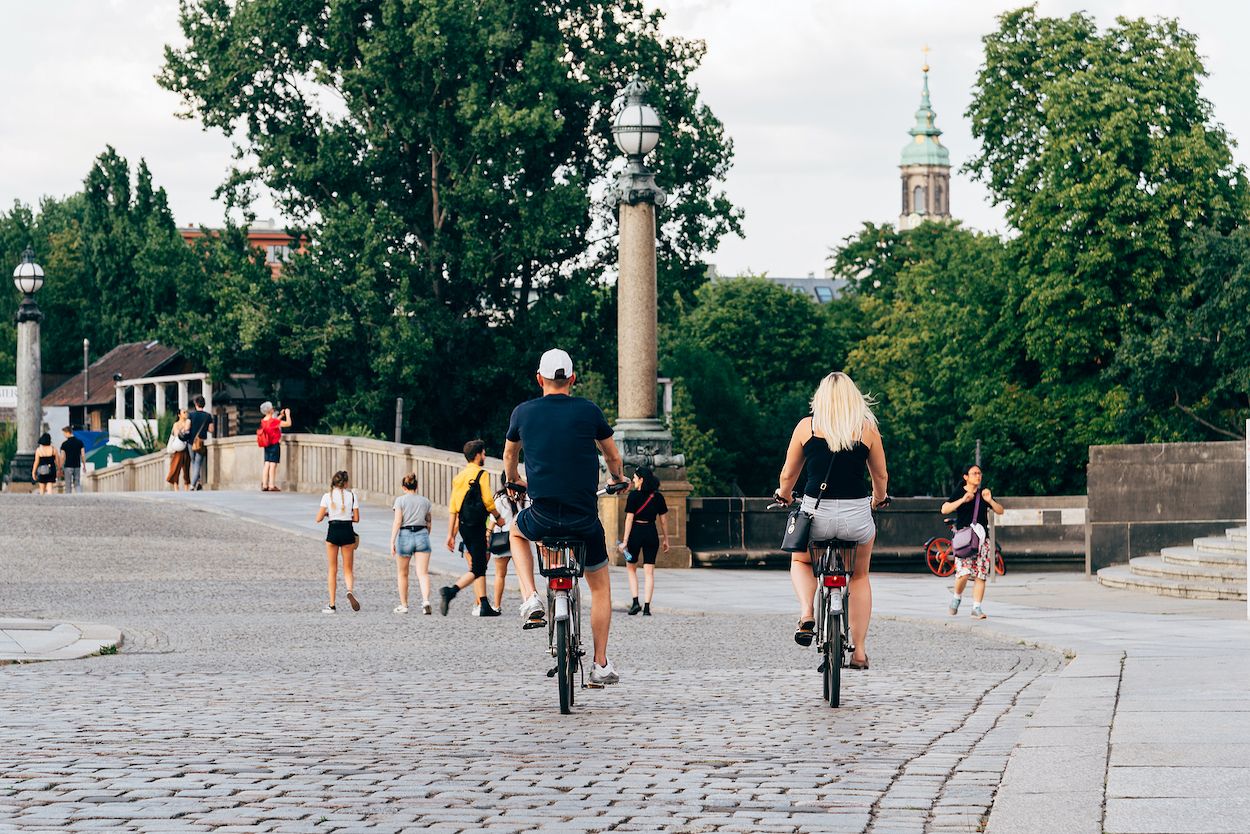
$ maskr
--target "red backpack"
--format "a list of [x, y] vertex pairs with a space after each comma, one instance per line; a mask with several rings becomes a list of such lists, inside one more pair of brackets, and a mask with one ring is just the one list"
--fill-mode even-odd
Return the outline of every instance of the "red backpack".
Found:
[[272, 435], [276, 434], [266, 427], [266, 422], [263, 418], [261, 423], [257, 430], [256, 435], [258, 446], [263, 448], [280, 441], [280, 434], [276, 438]]

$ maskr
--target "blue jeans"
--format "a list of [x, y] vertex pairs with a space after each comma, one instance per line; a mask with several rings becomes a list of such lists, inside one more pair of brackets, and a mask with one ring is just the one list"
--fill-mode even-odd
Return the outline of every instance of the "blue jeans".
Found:
[[63, 469], [64, 475], [64, 486], [66, 494], [78, 493], [82, 493], [81, 472], [81, 467], [66, 467]]
[[560, 505], [537, 501], [519, 512], [514, 523], [523, 536], [532, 542], [559, 537], [578, 538], [585, 542], [585, 557], [584, 570], [589, 573], [607, 565], [608, 559], [604, 529], [597, 514], [589, 514]]
[[202, 484], [202, 479], [206, 476], [207, 460], [207, 453], [192, 451], [190, 457], [190, 470], [191, 486], [193, 489]]

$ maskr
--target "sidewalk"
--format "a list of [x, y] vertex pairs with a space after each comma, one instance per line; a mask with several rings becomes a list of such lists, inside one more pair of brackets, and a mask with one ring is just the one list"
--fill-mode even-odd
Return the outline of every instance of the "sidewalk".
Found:
[[121, 646], [123, 633], [111, 626], [94, 624], [76, 624], [24, 619], [0, 619], [0, 664], [75, 659], [99, 653], [103, 648]]
[[[951, 629], [953, 640], [963, 631], [983, 631], [1052, 648], [1075, 656], [1035, 714], [1013, 753], [995, 799], [986, 834], [1244, 834], [1250, 831], [1250, 634], [1243, 603], [1165, 598], [1108, 589], [1078, 574], [1011, 574], [991, 583], [986, 602], [988, 621], [946, 615], [947, 581], [923, 575], [875, 575], [874, 610], [879, 616], [939, 623]], [[792, 611], [796, 605], [786, 572], [700, 569], [659, 573], [655, 610], [765, 612]], [[204, 492], [149, 494], [322, 539], [324, 530], [313, 524], [317, 499], [308, 495]], [[390, 510], [367, 505], [359, 529], [364, 553], [389, 555]], [[432, 571], [458, 576], [464, 561], [443, 549], [447, 519], [434, 518]], [[619, 601], [625, 593], [625, 571], [613, 571], [614, 594]]]

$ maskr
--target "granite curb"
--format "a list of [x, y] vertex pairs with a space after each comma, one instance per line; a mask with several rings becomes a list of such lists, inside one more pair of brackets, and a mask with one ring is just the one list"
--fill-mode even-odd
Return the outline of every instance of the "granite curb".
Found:
[[106, 650], [115, 650], [123, 644], [123, 634], [120, 629], [106, 624], [86, 623], [68, 623], [20, 618], [0, 619], [0, 665], [77, 659], [97, 655]]

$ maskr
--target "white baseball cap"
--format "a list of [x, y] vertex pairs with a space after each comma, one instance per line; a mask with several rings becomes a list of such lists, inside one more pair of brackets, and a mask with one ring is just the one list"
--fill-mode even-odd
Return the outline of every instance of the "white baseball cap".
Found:
[[553, 380], [570, 378], [573, 374], [573, 366], [571, 358], [568, 353], [561, 349], [553, 348], [545, 352], [540, 359], [538, 372], [542, 377]]

